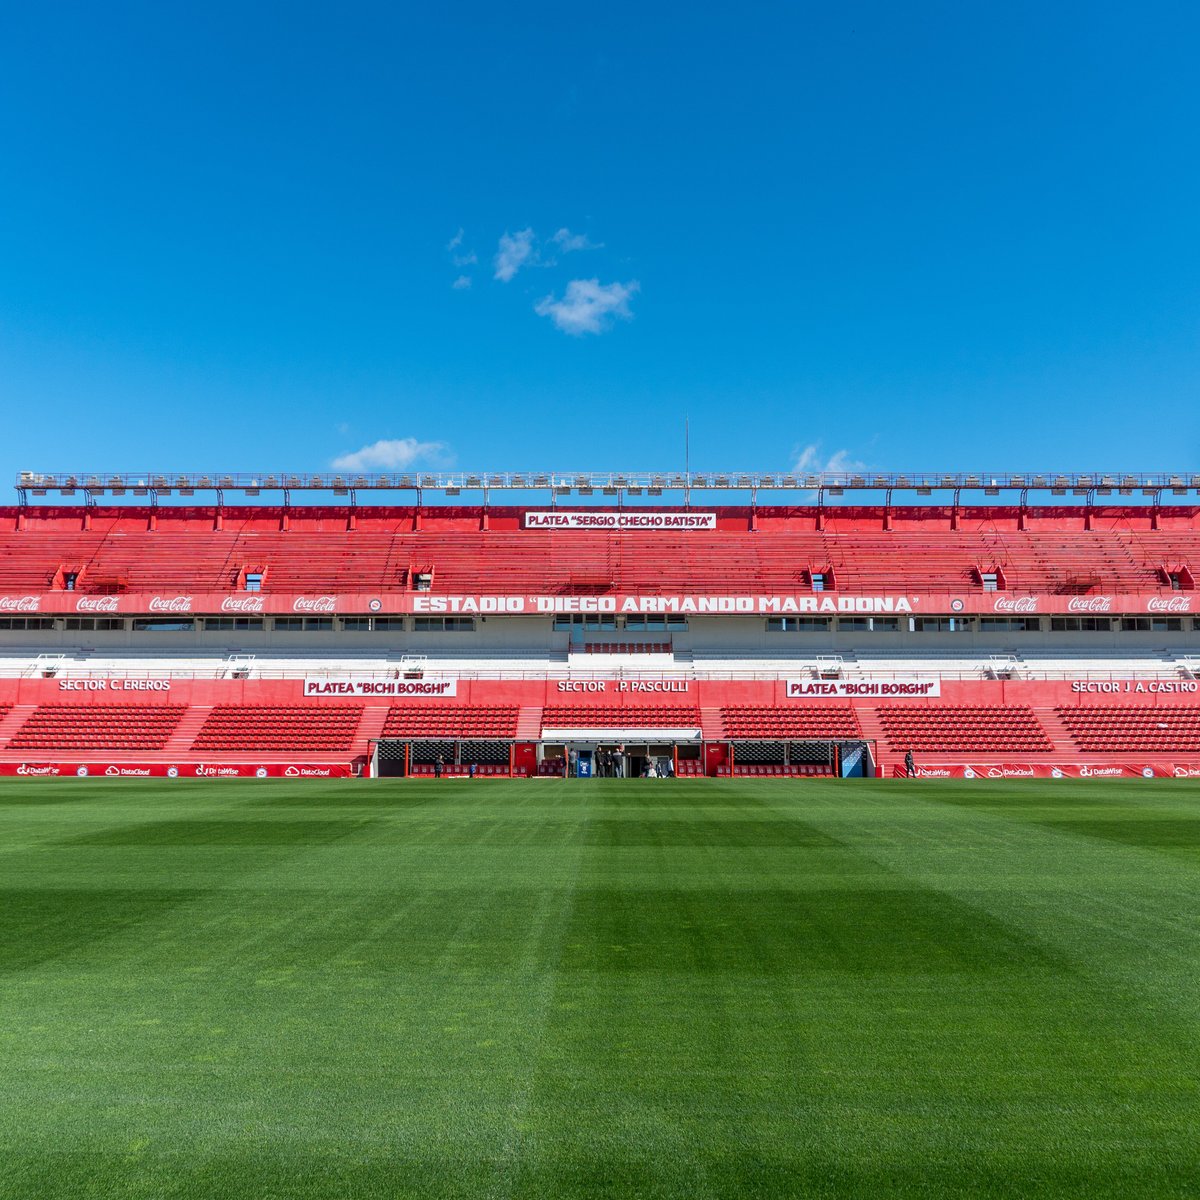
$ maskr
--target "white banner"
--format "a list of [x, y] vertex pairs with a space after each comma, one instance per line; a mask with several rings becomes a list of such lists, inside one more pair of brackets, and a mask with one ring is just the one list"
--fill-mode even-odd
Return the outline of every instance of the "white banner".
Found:
[[894, 699], [936, 697], [940, 696], [941, 679], [937, 677], [900, 676], [885, 680], [787, 680], [785, 694], [788, 699], [839, 698]]
[[368, 676], [348, 676], [342, 678], [306, 677], [303, 682], [303, 693], [304, 697], [329, 698], [388, 698], [437, 699], [457, 696], [457, 679], [380, 679]]
[[575, 511], [526, 511], [525, 516], [525, 529], [538, 529], [649, 531], [667, 531], [674, 532], [716, 530], [716, 512], [665, 512], [612, 510], [599, 512]]

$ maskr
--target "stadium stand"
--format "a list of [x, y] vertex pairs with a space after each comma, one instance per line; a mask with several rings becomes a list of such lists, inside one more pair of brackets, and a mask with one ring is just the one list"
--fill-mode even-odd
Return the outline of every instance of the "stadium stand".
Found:
[[[654, 501], [651, 481], [574, 484], [583, 495], [641, 497], [627, 506], [558, 505], [563, 483], [529, 476], [554, 494], [556, 513], [491, 504], [362, 505], [353, 492], [370, 481], [324, 479], [349, 497], [349, 504], [96, 503], [104, 480], [62, 479], [63, 503], [28, 502], [55, 489], [33, 475], [19, 484], [22, 504], [0, 511], [0, 772], [70, 770], [89, 775], [140, 762], [163, 772], [217, 766], [227, 773], [373, 771], [381, 755], [417, 774], [442, 757], [447, 773], [554, 775], [598, 747], [628, 743], [629, 765], [672, 756], [678, 776], [729, 774], [789, 778], [811, 773], [896, 770], [908, 750], [937, 771], [972, 778], [994, 771], [1092, 774], [1097, 765], [1159, 775], [1200, 773], [1200, 610], [1193, 566], [1200, 572], [1200, 506], [1172, 500], [1200, 489], [1193, 477], [1015, 477], [1004, 485], [1014, 500], [1032, 483], [1062, 502], [960, 504], [961, 489], [1002, 492], [982, 476], [925, 480], [945, 502], [828, 504], [845, 490], [914, 488], [904, 477], [818, 480], [792, 504], [697, 505], [706, 488], [742, 486], [740, 476], [696, 478], [688, 509]], [[172, 493], [171, 479], [108, 481], [121, 494]], [[259, 478], [220, 485], [258, 492]]]
[[828, 705], [787, 709], [756, 706], [731, 706], [720, 709], [724, 735], [735, 740], [758, 738], [777, 740], [852, 740], [862, 737], [861, 728], [850, 704]]
[[73, 749], [132, 750], [163, 749], [187, 709], [179, 706], [149, 705], [46, 705], [38, 706], [8, 743], [9, 750], [42, 751], [66, 747]]
[[466, 706], [440, 707], [432, 705], [407, 705], [390, 707], [382, 734], [384, 738], [407, 739], [433, 738], [454, 740], [487, 739], [513, 740], [516, 736], [519, 711], [518, 706], [490, 706], [472, 707]]
[[361, 706], [338, 705], [329, 707], [258, 705], [221, 705], [214, 708], [198, 733], [192, 748], [199, 751], [249, 751], [264, 749], [323, 753], [350, 750], [363, 713]]
[[877, 713], [892, 750], [928, 753], [1039, 754], [1052, 752], [1053, 745], [1031, 710], [1025, 707], [937, 706], [903, 707], [895, 705], [878, 707]]
[[1084, 751], [1106, 753], [1200, 753], [1200, 708], [1162, 705], [1154, 707], [1115, 705], [1097, 706], [1059, 707], [1057, 712], [1076, 744]]
[[699, 709], [681, 706], [550, 705], [543, 709], [543, 724], [546, 729], [598, 729], [607, 728], [640, 729], [689, 728], [701, 726]]

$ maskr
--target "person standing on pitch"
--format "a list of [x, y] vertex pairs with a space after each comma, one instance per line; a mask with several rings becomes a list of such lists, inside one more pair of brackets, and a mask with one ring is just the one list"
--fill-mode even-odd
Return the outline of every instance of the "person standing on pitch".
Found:
[[434, 765], [434, 774], [435, 778], [440, 779], [443, 773], [444, 761], [440, 754], [436, 759]]
[[912, 778], [915, 774], [915, 767], [914, 758], [911, 749], [906, 752], [904, 761], [906, 776]]

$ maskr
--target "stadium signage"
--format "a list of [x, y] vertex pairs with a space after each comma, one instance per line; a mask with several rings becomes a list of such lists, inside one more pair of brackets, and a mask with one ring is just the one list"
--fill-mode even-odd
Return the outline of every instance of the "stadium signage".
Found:
[[332, 595], [324, 595], [315, 597], [299, 596], [294, 599], [292, 606], [293, 611], [299, 613], [310, 613], [333, 614], [336, 610], [336, 597]]
[[476, 596], [424, 594], [412, 597], [412, 612], [419, 614], [472, 614], [511, 613], [520, 614], [615, 613], [644, 615], [767, 614], [910, 613], [919, 602], [919, 598], [906, 596], [861, 596], [805, 595], [801, 596], [707, 595], [616, 596], [612, 595], [553, 596]]
[[90, 678], [82, 679], [58, 678], [59, 691], [70, 692], [130, 691], [139, 692], [166, 692], [171, 690], [171, 679], [124, 678], [117, 677], [112, 679], [104, 678]]
[[1153, 613], [1187, 613], [1191, 611], [1192, 597], [1183, 595], [1175, 595], [1170, 597], [1151, 597], [1147, 602], [1147, 611]]
[[252, 595], [250, 596], [227, 596], [222, 599], [220, 609], [221, 613], [262, 613], [264, 609], [264, 598], [260, 595]]
[[600, 594], [441, 594], [412, 592], [299, 594], [293, 593], [197, 593], [166, 596], [149, 593], [94, 595], [62, 591], [0, 596], [0, 613], [101, 614], [197, 613], [202, 614], [380, 614], [549, 615], [571, 613], [738, 615], [930, 614], [1187, 614], [1200, 611], [1197, 593], [1143, 593], [1072, 596], [1046, 594], [1000, 595], [985, 592], [962, 595], [939, 593], [864, 595], [832, 592], [791, 594], [697, 593], [634, 594], [616, 591]]
[[97, 778], [191, 778], [210, 779], [237, 778], [319, 778], [345, 778], [355, 774], [349, 764], [312, 764], [178, 763], [170, 764], [165, 762], [85, 763], [74, 761], [46, 763], [0, 763], [0, 776], [45, 777], [73, 776], [80, 779]]
[[993, 612], [999, 613], [1020, 614], [1038, 613], [1038, 596], [1027, 595], [1018, 597], [997, 597], [993, 604]]
[[402, 698], [433, 699], [456, 696], [458, 679], [380, 679], [368, 676], [350, 676], [338, 679], [306, 677], [303, 681], [303, 696], [318, 698]]
[[1073, 597], [1068, 601], [1067, 609], [1068, 613], [1109, 613], [1112, 609], [1112, 597], [1104, 595]]
[[575, 530], [668, 531], [672, 532], [716, 530], [716, 512], [656, 512], [612, 511], [600, 512], [526, 511], [524, 525], [525, 529], [552, 529]]
[[165, 597], [155, 596], [150, 599], [148, 606], [148, 610], [153, 613], [192, 613], [192, 597], [188, 595], [180, 595], [173, 597]]
[[119, 605], [118, 598], [113, 595], [95, 597], [87, 596], [78, 597], [75, 606], [75, 612], [106, 613], [114, 613], [119, 611]]
[[557, 690], [561, 693], [573, 693], [606, 694], [611, 691], [616, 693], [657, 694], [685, 694], [690, 691], [691, 681], [685, 680], [619, 680], [589, 679], [587, 680], [561, 680], [557, 682]]
[[887, 680], [787, 680], [785, 684], [785, 696], [789, 699], [839, 698], [915, 698], [936, 697], [941, 695], [941, 678], [909, 676], [892, 678]]
[[1200, 691], [1200, 682], [1184, 680], [1131, 680], [1098, 681], [1086, 680], [1071, 681], [1071, 692], [1078, 694], [1194, 694]]
[[[1096, 780], [1142, 778], [1200, 778], [1200, 764], [1179, 764], [1157, 763], [1144, 765], [1059, 763], [1028, 763], [984, 764], [954, 763], [923, 766], [918, 763], [913, 772], [915, 778], [935, 779], [993, 780], [1038, 778], [1043, 779], [1091, 779]], [[894, 778], [905, 778], [907, 773], [902, 765], [893, 765], [891, 773]]]

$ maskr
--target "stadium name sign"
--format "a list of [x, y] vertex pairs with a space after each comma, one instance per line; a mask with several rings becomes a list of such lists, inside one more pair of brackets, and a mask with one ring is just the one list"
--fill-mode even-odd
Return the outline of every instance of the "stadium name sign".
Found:
[[896, 677], [885, 680], [786, 680], [785, 695], [788, 699], [835, 698], [919, 698], [941, 696], [941, 679], [912, 676], [908, 677]]
[[338, 679], [306, 677], [303, 682], [303, 693], [304, 697], [327, 698], [356, 698], [389, 697], [432, 699], [456, 696], [458, 679], [380, 679], [368, 676], [349, 676]]
[[911, 613], [916, 600], [906, 596], [849, 596], [813, 595], [755, 596], [751, 595], [571, 596], [472, 596], [423, 594], [412, 597], [412, 612], [419, 614], [491, 614], [629, 613], [636, 614], [776, 614]]
[[621, 511], [585, 512], [541, 511], [525, 513], [524, 527], [528, 529], [618, 531], [667, 531], [672, 532], [716, 530], [716, 512], [641, 512]]

